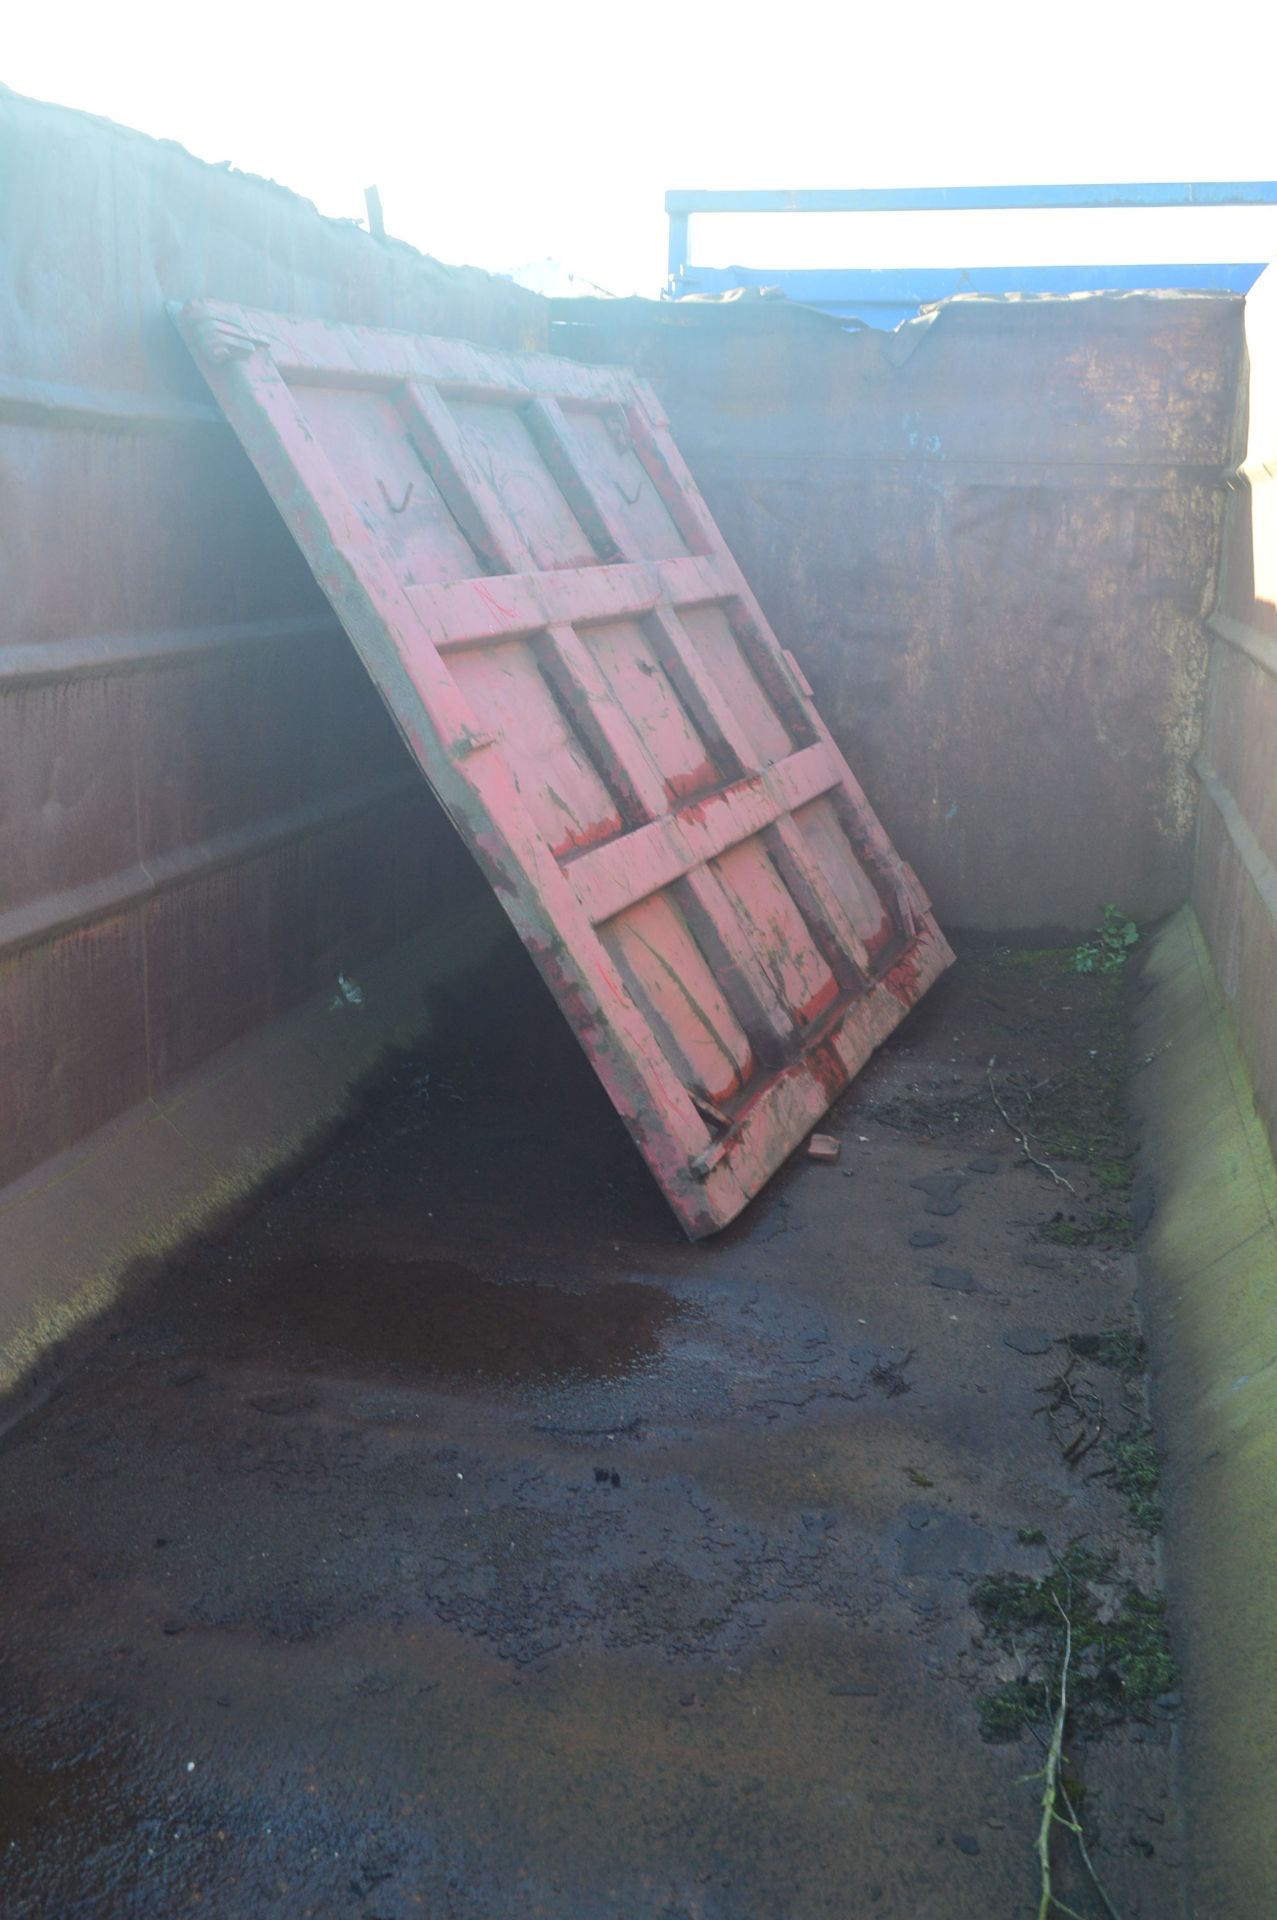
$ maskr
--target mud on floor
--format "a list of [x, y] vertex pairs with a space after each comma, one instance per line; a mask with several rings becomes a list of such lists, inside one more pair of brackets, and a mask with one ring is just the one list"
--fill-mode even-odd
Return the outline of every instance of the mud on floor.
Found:
[[[0, 1796], [5, 1915], [458, 1916], [458, 1920], [808, 1920], [1010, 1920], [1036, 1912], [1037, 1720], [1053, 1649], [989, 1598], [1030, 1595], [1070, 1548], [1096, 1582], [1076, 1595], [1105, 1631], [1078, 1658], [1099, 1703], [1069, 1747], [1096, 1868], [1124, 1917], [1179, 1914], [1179, 1820], [1171, 1792], [1174, 1674], [1104, 1636], [1131, 1592], [1155, 1593], [1155, 1487], [1120, 1470], [1145, 1433], [1120, 1125], [1121, 1039], [1112, 984], [1012, 954], [963, 961], [834, 1111], [838, 1164], [795, 1160], [740, 1223], [709, 1244], [685, 1244], [593, 1081], [529, 979], [509, 995], [494, 1054], [436, 1051], [411, 1063], [328, 1155], [221, 1242], [205, 1245], [143, 1294], [52, 1400], [11, 1432], [0, 1458], [0, 1536], [6, 1606]], [[1059, 1845], [1058, 1891], [1081, 1915], [1102, 1911], [1074, 1856]], [[1032, 1150], [1076, 1191], [1025, 1160], [1012, 1129], [1030, 1124]]]

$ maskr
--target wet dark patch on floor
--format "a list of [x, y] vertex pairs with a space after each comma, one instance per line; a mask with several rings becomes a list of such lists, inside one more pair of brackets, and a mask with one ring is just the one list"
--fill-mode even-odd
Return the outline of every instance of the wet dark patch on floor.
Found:
[[621, 1377], [657, 1357], [663, 1332], [684, 1309], [664, 1287], [627, 1280], [598, 1281], [575, 1287], [484, 1279], [477, 1269], [454, 1260], [365, 1258], [332, 1262], [311, 1257], [263, 1265], [215, 1302], [230, 1334], [232, 1355], [285, 1351], [293, 1365], [309, 1356], [317, 1367], [370, 1369], [380, 1377], [411, 1375], [424, 1379], [508, 1383]]
[[911, 1186], [926, 1194], [925, 1210], [929, 1213], [945, 1216], [955, 1214], [960, 1211], [962, 1203], [958, 1196], [966, 1181], [963, 1175], [946, 1173], [925, 1176], [911, 1181]]
[[981, 1290], [971, 1270], [945, 1265], [935, 1265], [930, 1270], [930, 1285], [942, 1290], [968, 1294]]
[[[1040, 1581], [1076, 1538], [1111, 1572], [1111, 1595], [1156, 1593], [1155, 1544], [1131, 1510], [1128, 1480], [1148, 1468], [1129, 1253], [1097, 1238], [1035, 1246], [1060, 1201], [1051, 1181], [1018, 1154], [988, 1096], [987, 960], [942, 983], [825, 1123], [843, 1148], [836, 1168], [797, 1158], [731, 1231], [693, 1249], [682, 1240], [574, 1046], [533, 997], [507, 996], [485, 1050], [413, 1060], [330, 1153], [225, 1239], [204, 1244], [148, 1289], [53, 1400], [12, 1432], [0, 1456], [0, 1572], [9, 1606], [0, 1743], [7, 1920], [71, 1914], [165, 1920], [196, 1905], [234, 1920], [435, 1915], [468, 1920], [1019, 1920], [1035, 1902], [1036, 1751], [1020, 1720], [1002, 1745], [981, 1740], [981, 1705], [1017, 1680], [1016, 1653], [977, 1597]], [[1178, 1914], [1178, 1816], [1171, 1790], [1172, 1688], [1128, 1715], [1097, 1715], [1081, 1754], [1093, 1856], [1126, 1920]], [[1019, 963], [998, 980], [1000, 1085], [1065, 1084], [1079, 1114], [1093, 1040], [1085, 980], [1060, 1003]], [[1100, 1172], [1068, 1161], [1080, 1219], [1110, 1204]], [[1088, 1920], [1100, 1911], [1083, 1875], [1062, 1857], [1059, 1891]], [[1160, 1678], [1152, 1633], [1131, 1652], [1144, 1683]], [[945, 1235], [916, 1223], [935, 1204], [949, 1211]], [[942, 1245], [952, 1266], [934, 1268], [916, 1249]]]
[[1004, 1344], [1016, 1352], [1026, 1355], [1048, 1354], [1057, 1337], [1048, 1328], [1034, 1324], [1008, 1326], [1002, 1336]]

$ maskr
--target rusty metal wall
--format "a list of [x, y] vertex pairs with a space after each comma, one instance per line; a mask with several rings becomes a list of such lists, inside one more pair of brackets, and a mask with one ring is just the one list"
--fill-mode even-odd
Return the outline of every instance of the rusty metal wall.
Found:
[[447, 268], [397, 243], [378, 242], [270, 183], [202, 165], [181, 150], [107, 123], [0, 92], [0, 606], [0, 1086], [0, 1188], [55, 1155], [419, 927], [432, 908], [472, 886], [468, 864], [424, 789], [371, 685], [168, 319], [164, 302], [208, 293], [343, 320], [450, 333], [500, 345], [536, 347], [546, 339], [545, 302], [485, 273]]
[[1238, 438], [1241, 459], [1228, 498], [1220, 589], [1209, 623], [1213, 639], [1205, 729], [1199, 766], [1203, 796], [1193, 883], [1193, 900], [1226, 998], [1232, 1010], [1261, 1116], [1277, 1147], [1277, 268], [1268, 268], [1246, 300], [1246, 364]]
[[895, 334], [843, 331], [835, 320], [783, 303], [556, 302], [552, 337], [556, 351], [634, 364], [655, 383], [692, 469], [781, 638], [802, 661], [822, 710], [895, 841], [931, 891], [942, 925], [1002, 931], [1087, 928], [1107, 900], [1152, 919], [1188, 894], [1197, 794], [1194, 766], [1209, 646], [1202, 622], [1215, 574], [1239, 374], [1242, 301], [1231, 296], [1161, 295], [955, 301]]

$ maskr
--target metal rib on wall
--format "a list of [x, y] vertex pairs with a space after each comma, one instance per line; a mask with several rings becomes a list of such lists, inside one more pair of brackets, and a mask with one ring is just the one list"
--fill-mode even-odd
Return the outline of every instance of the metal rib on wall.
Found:
[[0, 1189], [167, 1086], [348, 971], [414, 933], [466, 883], [466, 866], [292, 542], [172, 329], [165, 302], [203, 293], [268, 303], [340, 321], [412, 327], [512, 347], [544, 344], [544, 303], [501, 279], [441, 265], [396, 242], [377, 241], [268, 182], [205, 166], [177, 148], [88, 117], [0, 93], [0, 525], [0, 1055]]

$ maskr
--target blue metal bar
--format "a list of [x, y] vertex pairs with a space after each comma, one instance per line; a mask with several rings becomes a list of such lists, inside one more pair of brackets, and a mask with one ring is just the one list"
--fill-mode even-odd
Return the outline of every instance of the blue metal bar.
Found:
[[904, 188], [777, 190], [670, 190], [665, 197], [665, 209], [672, 217], [699, 213], [850, 212], [1025, 210], [1277, 205], [1277, 181]]
[[963, 212], [998, 210], [1076, 210], [1277, 206], [1277, 181], [1157, 183], [965, 187], [760, 190], [669, 190], [664, 203], [669, 220], [668, 286], [676, 296], [690, 269], [689, 216], [702, 213]]
[[689, 217], [686, 213], [670, 212], [669, 217], [668, 271], [671, 285], [676, 283], [686, 270], [689, 262]]

